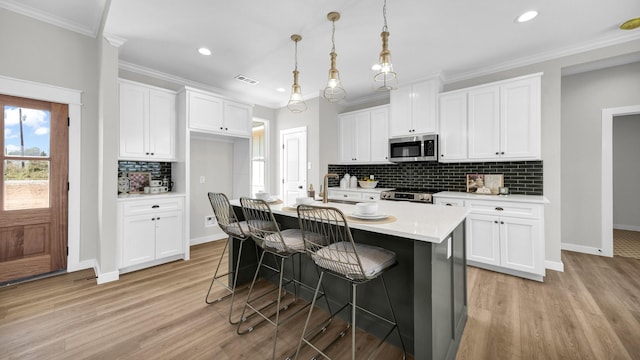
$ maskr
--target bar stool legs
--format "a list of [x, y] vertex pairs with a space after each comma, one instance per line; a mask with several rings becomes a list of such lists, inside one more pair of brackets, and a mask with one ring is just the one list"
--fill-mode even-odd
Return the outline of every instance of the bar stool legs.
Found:
[[[228, 320], [230, 324], [235, 325], [239, 323], [240, 319], [234, 321], [232, 318], [235, 296], [237, 281], [237, 275], [239, 270], [243, 247], [244, 240], [240, 239], [240, 247], [238, 251], [238, 255], [235, 270], [226, 272], [223, 274], [218, 274], [224, 257], [228, 249], [230, 250], [229, 244], [233, 241], [233, 237], [229, 236], [225, 244], [225, 246], [217, 264], [215, 272], [206, 296], [204, 301], [208, 304], [213, 304], [221, 301], [231, 296]], [[229, 292], [223, 296], [213, 299], [209, 299], [213, 285], [217, 281]], [[232, 275], [234, 285], [230, 286], [219, 279], [228, 276]]]

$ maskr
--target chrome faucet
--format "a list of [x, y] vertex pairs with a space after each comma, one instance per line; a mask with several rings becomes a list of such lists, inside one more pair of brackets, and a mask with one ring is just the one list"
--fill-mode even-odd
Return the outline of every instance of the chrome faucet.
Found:
[[339, 175], [334, 173], [329, 173], [324, 176], [324, 190], [322, 194], [322, 202], [324, 203], [328, 203], [328, 178], [339, 178]]

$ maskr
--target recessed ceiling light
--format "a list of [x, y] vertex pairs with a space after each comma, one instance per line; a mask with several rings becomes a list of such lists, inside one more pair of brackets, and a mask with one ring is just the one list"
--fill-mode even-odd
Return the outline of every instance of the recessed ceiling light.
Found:
[[534, 10], [530, 10], [532, 11], [528, 11], [520, 15], [516, 20], [516, 22], [521, 23], [529, 21], [535, 18], [538, 14], [538, 12]]
[[281, 87], [279, 88], [277, 88], [276, 91], [279, 92], [285, 92], [285, 89]]
[[211, 50], [205, 47], [202, 47], [198, 49], [198, 52], [202, 55], [208, 56], [212, 54]]
[[625, 30], [631, 30], [640, 27], [640, 18], [635, 18], [628, 20], [620, 25], [620, 29]]

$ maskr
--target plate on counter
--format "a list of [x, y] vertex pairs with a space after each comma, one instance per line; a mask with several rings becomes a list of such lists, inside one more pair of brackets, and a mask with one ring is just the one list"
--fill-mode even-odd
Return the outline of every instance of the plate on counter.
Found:
[[380, 213], [376, 214], [367, 214], [367, 215], [355, 213], [351, 213], [350, 216], [358, 219], [369, 220], [378, 220], [387, 218], [390, 215]]

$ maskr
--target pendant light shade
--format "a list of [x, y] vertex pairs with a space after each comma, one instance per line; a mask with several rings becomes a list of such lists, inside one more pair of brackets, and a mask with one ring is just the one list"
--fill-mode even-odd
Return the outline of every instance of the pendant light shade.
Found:
[[383, 11], [384, 24], [381, 32], [382, 44], [382, 49], [379, 55], [378, 70], [374, 77], [374, 88], [379, 91], [389, 91], [397, 88], [398, 84], [396, 74], [394, 71], [391, 59], [391, 53], [388, 47], [389, 37], [390, 34], [388, 30], [386, 11], [386, 0], [384, 0]]
[[297, 68], [297, 43], [303, 38], [299, 35], [295, 34], [291, 36], [291, 40], [295, 42], [295, 65], [293, 73], [293, 83], [292, 87], [291, 94], [287, 107], [291, 112], [296, 113], [304, 112], [307, 108], [307, 105], [302, 95], [301, 88], [298, 81], [299, 72]]
[[324, 90], [324, 96], [326, 100], [333, 103], [341, 100], [346, 97], [346, 92], [341, 83], [340, 77], [336, 65], [336, 61], [337, 55], [335, 51], [335, 22], [340, 19], [340, 14], [337, 12], [330, 12], [326, 18], [332, 22], [332, 47], [330, 55], [330, 67], [327, 85]]

